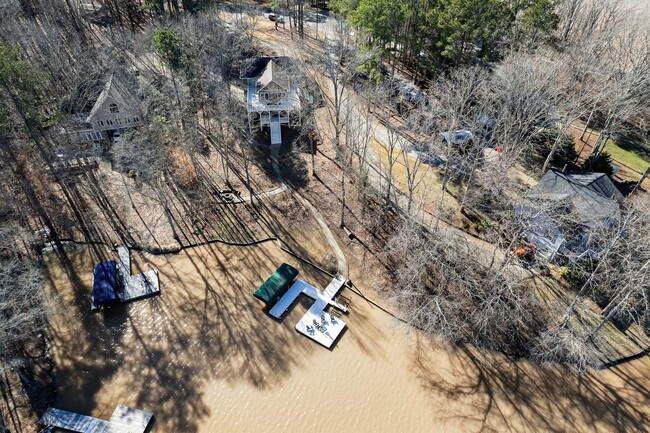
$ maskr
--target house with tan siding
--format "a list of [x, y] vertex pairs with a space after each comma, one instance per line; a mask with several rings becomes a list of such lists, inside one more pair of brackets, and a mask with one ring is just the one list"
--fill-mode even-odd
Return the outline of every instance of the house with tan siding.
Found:
[[115, 77], [115, 75], [111, 75], [100, 94], [86, 120], [95, 130], [102, 131], [112, 131], [140, 126], [144, 124], [144, 120], [139, 108], [137, 100], [123, 87]]

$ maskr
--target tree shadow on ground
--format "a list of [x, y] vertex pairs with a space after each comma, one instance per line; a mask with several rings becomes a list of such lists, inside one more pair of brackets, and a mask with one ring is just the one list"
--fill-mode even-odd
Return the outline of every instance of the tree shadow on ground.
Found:
[[613, 138], [616, 144], [623, 149], [634, 153], [647, 160], [650, 160], [650, 147], [647, 142], [648, 141], [644, 142], [644, 140], [640, 135], [634, 136], [636, 135], [630, 133], [628, 134], [619, 134], [614, 137]]
[[[59, 244], [47, 261], [58, 263], [55, 268], [48, 265], [46, 269], [46, 279], [49, 290], [49, 299], [55, 299], [55, 308], [50, 319], [50, 339], [54, 350], [58, 355], [75, 359], [77, 364], [70, 375], [60, 375], [61, 368], [57, 370], [58, 385], [71, 386], [74, 390], [66, 400], [63, 406], [76, 407], [79, 411], [86, 412], [92, 410], [92, 401], [85, 397], [99, 391], [101, 383], [95, 379], [100, 374], [108, 379], [115, 373], [122, 360], [122, 355], [116, 349], [123, 337], [123, 325], [127, 319], [121, 310], [115, 314], [111, 309], [94, 313], [90, 312], [90, 296], [92, 285], [92, 272], [94, 264], [113, 259], [108, 249], [99, 245], [86, 246], [83, 256], [70, 245]], [[51, 340], [66, 323], [74, 323], [78, 338], [70, 339], [61, 347]], [[105, 362], [96, 363], [92, 356], [84, 356], [84, 354], [101, 353]], [[101, 338], [96, 338], [98, 329], [105, 329]], [[90, 337], [87, 341], [84, 336]]]

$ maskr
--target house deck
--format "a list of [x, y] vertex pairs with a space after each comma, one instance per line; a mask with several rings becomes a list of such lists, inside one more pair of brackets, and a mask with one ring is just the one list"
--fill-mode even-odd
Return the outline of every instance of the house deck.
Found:
[[246, 94], [247, 98], [247, 112], [274, 111], [285, 111], [300, 110], [301, 106], [299, 97], [296, 89], [292, 87], [288, 96], [284, 103], [271, 105], [260, 101], [255, 79], [248, 82]]

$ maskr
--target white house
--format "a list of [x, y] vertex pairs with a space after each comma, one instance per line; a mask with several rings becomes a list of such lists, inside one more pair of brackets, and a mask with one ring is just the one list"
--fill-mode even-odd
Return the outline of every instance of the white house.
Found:
[[298, 93], [298, 87], [291, 72], [292, 61], [286, 57], [264, 57], [253, 60], [242, 66], [240, 77], [246, 85], [247, 110], [249, 126], [251, 130], [258, 127], [262, 129], [266, 126], [270, 127], [272, 144], [281, 144], [281, 125], [292, 126], [299, 126], [301, 122], [300, 113], [301, 105]]

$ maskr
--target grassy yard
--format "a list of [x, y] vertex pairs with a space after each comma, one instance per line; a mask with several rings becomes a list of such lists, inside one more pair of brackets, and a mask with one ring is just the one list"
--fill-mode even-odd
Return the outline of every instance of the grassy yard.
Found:
[[650, 165], [650, 157], [632, 150], [625, 149], [612, 140], [607, 140], [604, 150], [610, 154], [614, 160], [640, 173], [644, 173]]
[[[621, 167], [616, 177], [622, 180], [626, 180], [634, 182], [638, 182], [642, 175], [650, 166], [650, 152], [643, 148], [637, 143], [631, 140], [618, 143], [610, 139], [606, 143], [604, 149], [611, 155], [614, 162]], [[584, 160], [591, 152], [598, 136], [598, 132], [588, 128], [583, 140], [579, 139], [584, 123], [580, 122], [576, 122], [568, 132], [575, 138], [576, 149], [580, 154], [581, 160]], [[643, 184], [643, 189], [650, 190], [650, 179], [646, 179]]]

